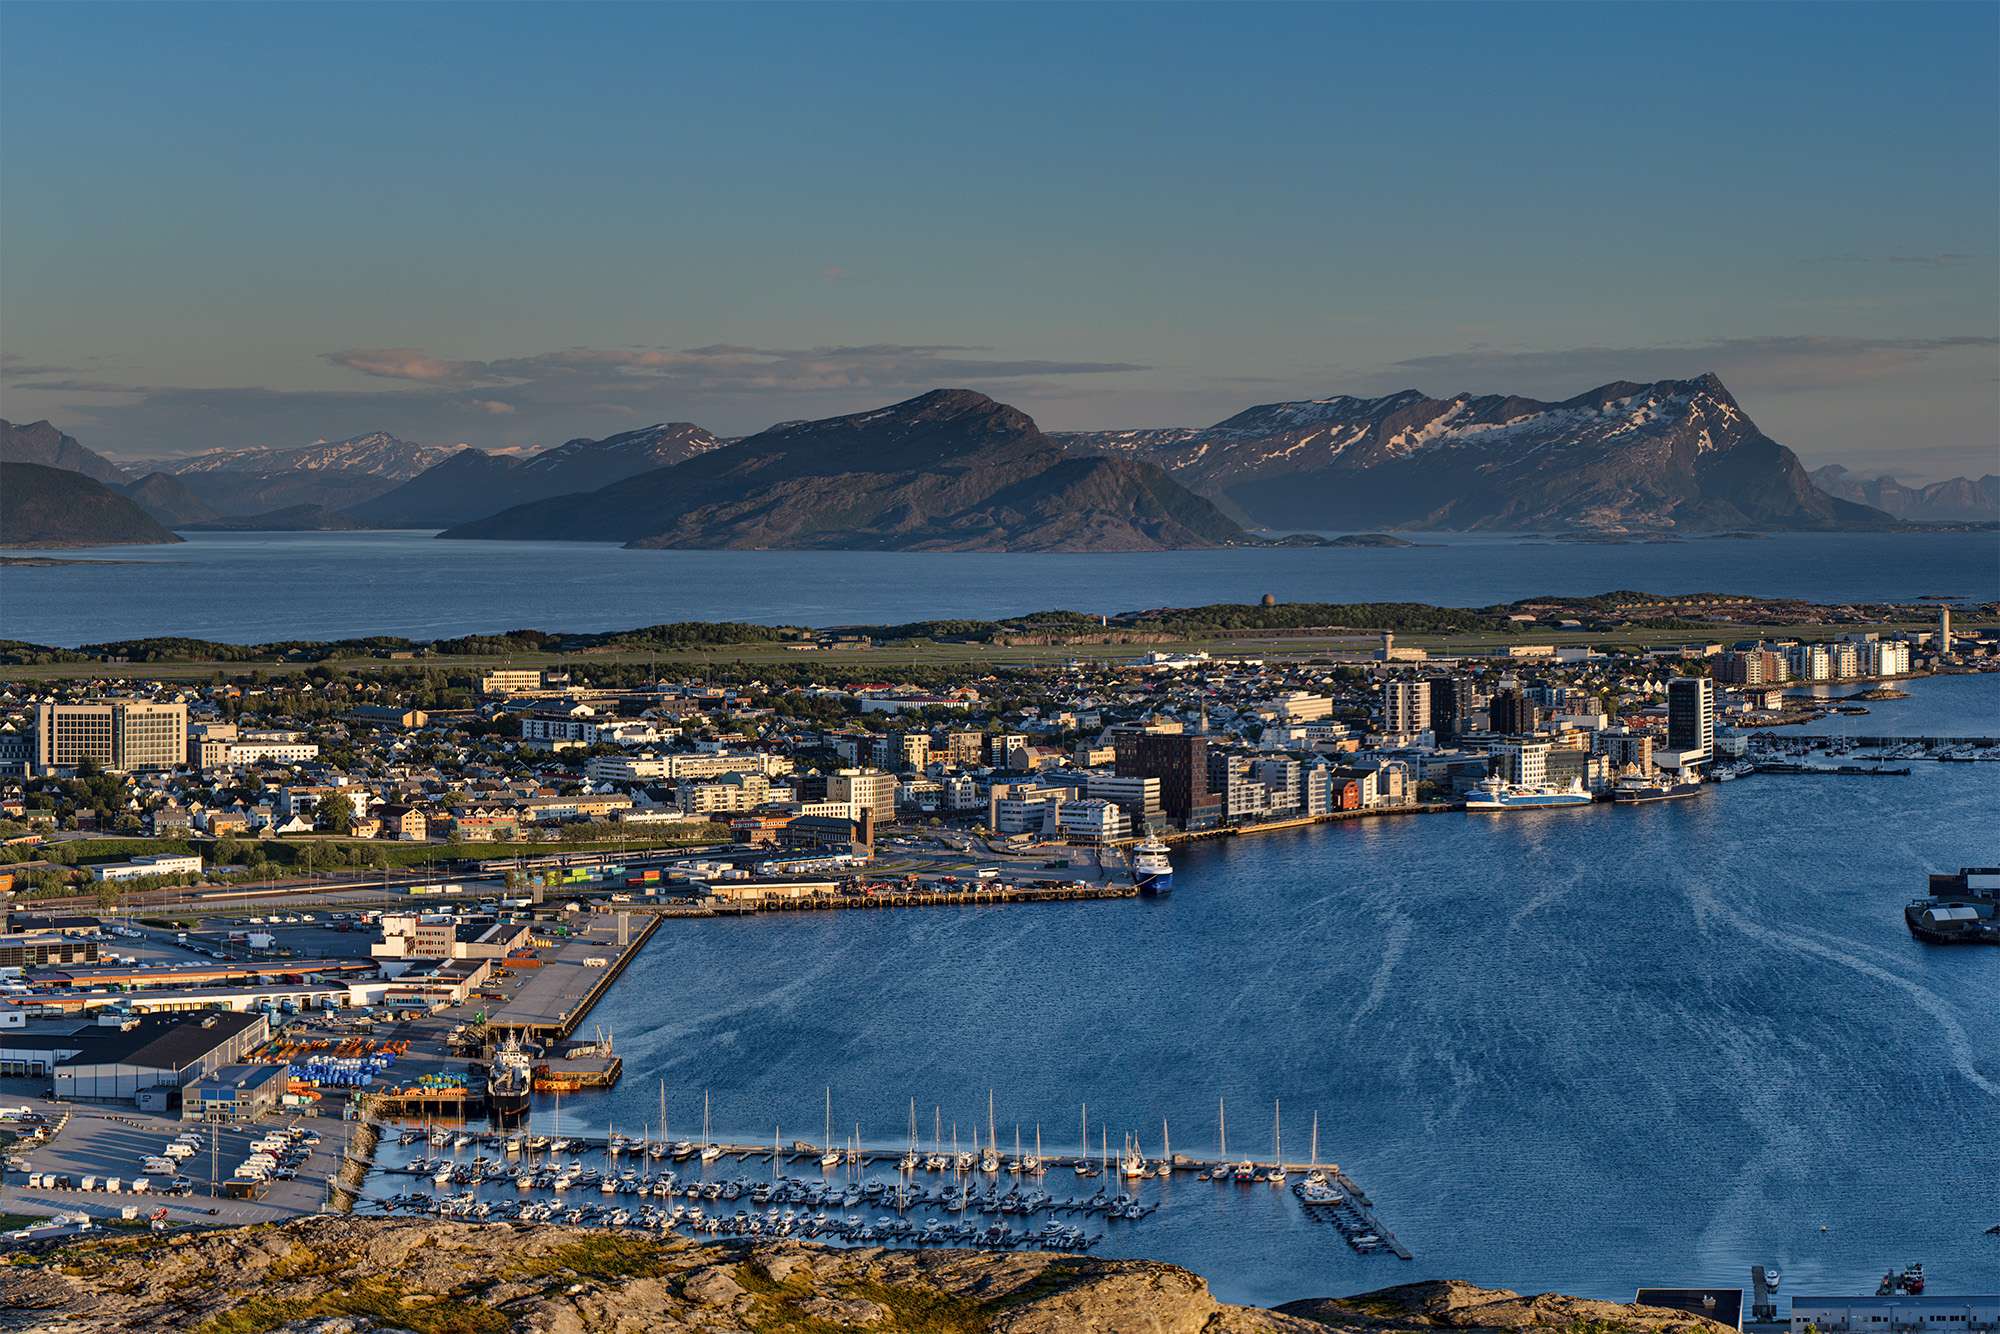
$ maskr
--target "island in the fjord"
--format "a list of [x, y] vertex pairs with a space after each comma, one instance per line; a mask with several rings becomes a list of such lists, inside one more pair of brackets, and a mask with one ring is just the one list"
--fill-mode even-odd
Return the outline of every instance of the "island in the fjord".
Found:
[[812, 1331], [850, 1329], [1053, 1334], [1084, 1330], [1198, 1334], [1342, 1330], [1356, 1334], [1416, 1334], [1420, 1331], [1597, 1331], [1601, 1334], [1725, 1334], [1728, 1326], [1680, 1311], [1546, 1294], [1532, 1297], [1455, 1282], [1414, 1283], [1342, 1299], [1302, 1299], [1273, 1310], [1220, 1303], [1199, 1276], [1169, 1264], [1048, 1253], [834, 1249], [800, 1243], [717, 1245], [580, 1228], [371, 1220], [326, 1214], [287, 1223], [185, 1234], [157, 1247], [115, 1238], [25, 1257], [0, 1271], [0, 1328], [65, 1330], [80, 1334], [199, 1330], [252, 1334], [281, 1330], [374, 1334], [400, 1330], [482, 1334], [504, 1331]]

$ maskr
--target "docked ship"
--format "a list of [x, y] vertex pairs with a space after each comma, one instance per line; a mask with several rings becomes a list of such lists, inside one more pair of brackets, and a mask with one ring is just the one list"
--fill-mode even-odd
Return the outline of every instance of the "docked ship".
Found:
[[1930, 896], [1907, 903], [1904, 912], [1907, 927], [1915, 938], [1933, 944], [1983, 943], [2000, 945], [2000, 868], [1963, 868], [1955, 874], [1932, 874], [1929, 879]]
[[1611, 801], [1624, 804], [1670, 800], [1690, 796], [1702, 790], [1704, 784], [1698, 780], [1677, 782], [1664, 778], [1626, 778], [1618, 781], [1611, 793]]
[[1146, 839], [1136, 845], [1133, 853], [1132, 864], [1136, 885], [1142, 894], [1162, 895], [1172, 891], [1173, 871], [1166, 844], [1155, 835], [1149, 833]]
[[532, 1059], [511, 1034], [497, 1050], [488, 1068], [486, 1083], [486, 1098], [490, 1115], [496, 1123], [517, 1121], [527, 1115], [530, 1106], [533, 1078]]
[[1594, 799], [1579, 783], [1563, 789], [1547, 785], [1516, 785], [1497, 780], [1488, 780], [1472, 788], [1467, 795], [1465, 806], [1468, 811], [1511, 811], [1587, 805]]

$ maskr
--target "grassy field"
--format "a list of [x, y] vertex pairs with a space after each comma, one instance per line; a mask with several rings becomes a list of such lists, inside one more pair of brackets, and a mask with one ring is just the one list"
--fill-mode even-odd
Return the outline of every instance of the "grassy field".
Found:
[[[586, 673], [592, 665], [651, 663], [689, 668], [727, 664], [764, 665], [828, 664], [852, 671], [922, 667], [986, 668], [1058, 664], [1073, 660], [1119, 662], [1157, 651], [1200, 650], [1219, 656], [1305, 657], [1368, 652], [1380, 641], [1375, 632], [1316, 634], [1236, 634], [1155, 644], [999, 645], [921, 640], [900, 641], [865, 650], [793, 651], [776, 644], [719, 646], [671, 650], [570, 654], [517, 654], [509, 656], [458, 656], [396, 661], [366, 656], [330, 659], [326, 663], [197, 661], [135, 664], [79, 663], [0, 667], [0, 681], [39, 682], [110, 677], [170, 681], [196, 681], [258, 672], [289, 676], [322, 665], [359, 673], [417, 668], [471, 676], [495, 668], [562, 668]], [[1512, 643], [1609, 648], [1766, 638], [1832, 639], [1856, 631], [1928, 631], [1934, 624], [1926, 621], [1871, 624], [1746, 626], [1724, 623], [1700, 629], [1626, 629], [1599, 631], [1397, 633], [1397, 644], [1442, 655], [1483, 653]], [[1991, 629], [1993, 625], [1961, 620], [1962, 630]]]

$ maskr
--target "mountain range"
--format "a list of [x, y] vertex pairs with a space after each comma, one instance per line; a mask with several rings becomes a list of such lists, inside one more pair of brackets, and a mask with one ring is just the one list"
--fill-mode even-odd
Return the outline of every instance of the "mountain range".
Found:
[[1815, 485], [1827, 494], [1882, 510], [1900, 520], [1916, 522], [1988, 522], [2000, 520], [2000, 475], [1986, 474], [1976, 480], [1961, 476], [1916, 487], [1905, 485], [1886, 474], [1866, 479], [1839, 465], [1827, 465], [1808, 474]]
[[579, 438], [528, 456], [497, 455], [465, 446], [383, 494], [347, 507], [349, 515], [369, 527], [442, 528], [475, 520], [521, 504], [558, 495], [590, 491], [718, 449], [722, 442], [709, 432], [688, 422], [662, 423], [597, 440]]
[[1497, 395], [1338, 397], [1257, 405], [1211, 426], [1044, 434], [1026, 414], [970, 390], [946, 389], [873, 411], [780, 426], [732, 441], [687, 422], [670, 422], [521, 455], [409, 442], [383, 432], [294, 448], [233, 449], [121, 467], [45, 422], [0, 425], [0, 460], [69, 469], [126, 494], [159, 526], [206, 529], [399, 527], [444, 528], [446, 537], [614, 540], [638, 546], [918, 549], [1135, 550], [1261, 541], [1247, 530], [1463, 529], [1658, 532], [1843, 528], [1987, 518], [2000, 514], [2000, 479], [1958, 479], [1917, 489], [1833, 467], [1808, 475], [1792, 451], [1763, 433], [1714, 375], [1649, 383], [1616, 382], [1558, 402]]
[[454, 447], [417, 444], [380, 431], [341, 440], [283, 449], [268, 447], [209, 451], [187, 457], [150, 461], [140, 467], [175, 478], [202, 504], [221, 515], [242, 516], [314, 504], [334, 511], [369, 500], [416, 476], [455, 452]]
[[533, 502], [445, 531], [443, 537], [615, 540], [637, 547], [948, 550], [1148, 550], [1219, 545], [1246, 539], [1239, 526], [1148, 461], [1071, 453], [1042, 433], [1026, 414], [970, 390], [947, 388], [875, 411], [787, 424], [592, 492]]
[[1066, 433], [1056, 437], [1070, 449], [1152, 460], [1247, 523], [1266, 528], [1338, 529], [1360, 527], [1516, 530], [1554, 528], [1606, 531], [1712, 531], [1754, 527], [1824, 528], [1889, 523], [1881, 511], [1818, 491], [1791, 450], [1762, 433], [1714, 375], [1687, 380], [1611, 383], [1557, 403], [1515, 396], [1459, 394], [1442, 400], [1411, 390], [1375, 398], [1339, 397], [1256, 406], [1209, 427]]

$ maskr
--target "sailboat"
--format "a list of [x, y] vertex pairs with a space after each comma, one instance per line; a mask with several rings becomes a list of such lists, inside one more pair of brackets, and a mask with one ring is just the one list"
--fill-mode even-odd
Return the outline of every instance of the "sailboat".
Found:
[[908, 1148], [899, 1161], [898, 1166], [900, 1172], [906, 1175], [914, 1172], [918, 1164], [918, 1137], [915, 1102], [913, 1097], [910, 1101], [909, 1134]]
[[1219, 1097], [1218, 1106], [1219, 1162], [1211, 1171], [1210, 1180], [1221, 1181], [1227, 1180], [1231, 1177], [1227, 1164], [1228, 1156], [1226, 1130], [1226, 1101]]
[[670, 1151], [670, 1136], [668, 1132], [668, 1125], [664, 1079], [659, 1080], [659, 1115], [660, 1135], [658, 1140], [649, 1151], [649, 1156], [655, 1160], [665, 1159]]
[[1274, 1165], [1265, 1175], [1265, 1179], [1273, 1184], [1281, 1184], [1288, 1178], [1283, 1159], [1281, 1130], [1280, 1107], [1278, 1101], [1274, 1099]]
[[934, 1104], [934, 1124], [933, 1151], [926, 1157], [924, 1165], [927, 1171], [944, 1171], [948, 1164], [942, 1150], [942, 1131], [941, 1106]]
[[1023, 1161], [1023, 1170], [1026, 1175], [1040, 1175], [1043, 1170], [1041, 1135], [1041, 1129], [1038, 1122], [1035, 1129], [1035, 1153]]
[[711, 1142], [710, 1094], [705, 1089], [704, 1096], [704, 1123], [702, 1147], [700, 1153], [701, 1162], [710, 1162], [719, 1158], [722, 1153], [721, 1147]]
[[1090, 1178], [1099, 1174], [1089, 1158], [1088, 1150], [1087, 1103], [1082, 1105], [1080, 1139], [1081, 1148], [1074, 1167], [1076, 1175], [1080, 1178]]
[[1157, 1170], [1157, 1175], [1162, 1178], [1170, 1177], [1173, 1169], [1173, 1163], [1168, 1132], [1167, 1120], [1163, 1116], [1162, 1127], [1162, 1134], [1163, 1154]]
[[1015, 1129], [1015, 1141], [1014, 1152], [1006, 1167], [1009, 1173], [1017, 1176], [1023, 1174], [1025, 1165], [1022, 1151], [1020, 1127], [1017, 1122]]
[[1001, 1163], [997, 1151], [997, 1132], [995, 1126], [993, 1090], [989, 1087], [989, 1118], [987, 1146], [980, 1158], [980, 1170], [985, 1173], [997, 1173], [1000, 1169]]
[[831, 1104], [831, 1091], [828, 1085], [826, 1092], [825, 1123], [822, 1147], [823, 1151], [819, 1160], [821, 1166], [825, 1169], [831, 1169], [840, 1165], [842, 1155], [833, 1145], [832, 1135]]
[[1310, 1167], [1303, 1181], [1294, 1190], [1301, 1202], [1308, 1207], [1333, 1206], [1343, 1203], [1343, 1197], [1334, 1189], [1326, 1171], [1318, 1165], [1317, 1132], [1317, 1112], [1313, 1114], [1310, 1160]]

